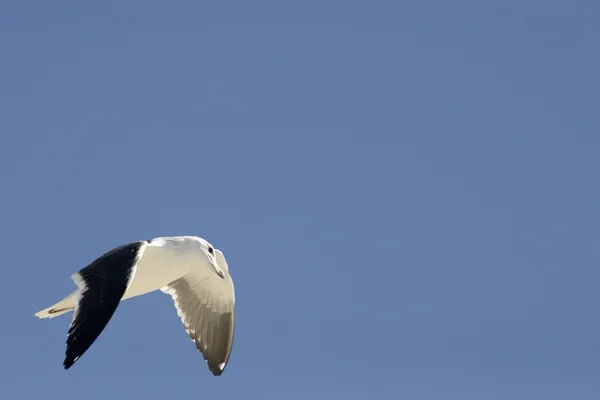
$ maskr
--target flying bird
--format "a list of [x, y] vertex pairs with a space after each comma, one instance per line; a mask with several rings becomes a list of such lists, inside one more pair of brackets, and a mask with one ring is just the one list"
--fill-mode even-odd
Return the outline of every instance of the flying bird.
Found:
[[204, 239], [194, 236], [179, 236], [175, 237], [162, 237], [124, 244], [109, 251], [71, 276], [78, 289], [54, 305], [36, 313], [38, 318], [53, 318], [74, 310], [66, 341], [66, 354], [63, 365], [67, 370], [88, 350], [107, 325], [121, 301], [159, 290], [171, 296], [178, 314], [188, 334], [207, 362], [209, 370], [216, 376], [220, 376], [228, 363], [233, 345], [235, 320], [234, 313], [235, 296], [233, 283], [224, 254]]

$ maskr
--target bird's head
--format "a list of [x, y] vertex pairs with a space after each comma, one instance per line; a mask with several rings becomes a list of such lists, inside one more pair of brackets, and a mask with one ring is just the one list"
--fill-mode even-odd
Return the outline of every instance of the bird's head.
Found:
[[225, 272], [219, 265], [217, 257], [219, 251], [213, 247], [210, 243], [203, 239], [200, 239], [200, 244], [201, 250], [204, 255], [208, 261], [211, 268], [214, 272], [222, 278], [226, 277], [225, 276]]

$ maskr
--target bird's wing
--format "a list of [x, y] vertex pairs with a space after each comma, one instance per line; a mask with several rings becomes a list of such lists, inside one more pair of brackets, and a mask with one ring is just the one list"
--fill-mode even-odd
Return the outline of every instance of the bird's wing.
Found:
[[89, 348], [102, 332], [112, 317], [118, 306], [124, 293], [135, 275], [137, 263], [147, 245], [145, 240], [118, 246], [98, 258], [90, 264], [73, 275], [73, 279], [81, 291], [68, 332], [66, 344], [66, 356], [63, 364], [65, 369], [69, 369]]
[[209, 269], [198, 268], [193, 270], [181, 278], [160, 289], [172, 297], [178, 314], [182, 321], [186, 330], [207, 362], [210, 371], [216, 376], [221, 375], [227, 364], [232, 350], [235, 324], [234, 309], [235, 298], [234, 287], [223, 253], [215, 248], [218, 265], [225, 273], [226, 277], [222, 278]]

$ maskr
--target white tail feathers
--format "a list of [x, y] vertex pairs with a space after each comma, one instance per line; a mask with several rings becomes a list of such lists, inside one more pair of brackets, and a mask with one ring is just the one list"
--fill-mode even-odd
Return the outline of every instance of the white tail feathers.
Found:
[[54, 306], [51, 307], [47, 308], [36, 313], [35, 314], [36, 317], [41, 318], [53, 318], [59, 316], [72, 310], [74, 309], [72, 308], [63, 308], [61, 309]]
[[80, 291], [76, 291], [71, 294], [56, 304], [38, 312], [34, 315], [39, 318], [53, 318], [64, 314], [70, 311], [74, 310], [78, 300], [78, 292]]

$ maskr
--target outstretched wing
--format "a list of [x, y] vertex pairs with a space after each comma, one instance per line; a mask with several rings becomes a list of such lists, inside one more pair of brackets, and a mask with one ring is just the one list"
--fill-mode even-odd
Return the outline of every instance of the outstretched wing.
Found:
[[64, 362], [65, 369], [69, 369], [89, 348], [103, 331], [116, 310], [127, 288], [132, 280], [136, 270], [137, 263], [147, 245], [148, 241], [139, 241], [117, 247], [106, 253], [78, 272], [74, 274], [72, 278], [80, 289], [80, 294], [68, 332], [66, 344], [66, 356]]
[[209, 269], [197, 268], [160, 290], [172, 296], [178, 314], [182, 321], [186, 330], [207, 362], [209, 370], [217, 377], [222, 374], [229, 360], [233, 344], [235, 326], [234, 305], [235, 301], [234, 286], [224, 257], [222, 252], [215, 250], [218, 264], [225, 273], [226, 277], [222, 278]]

